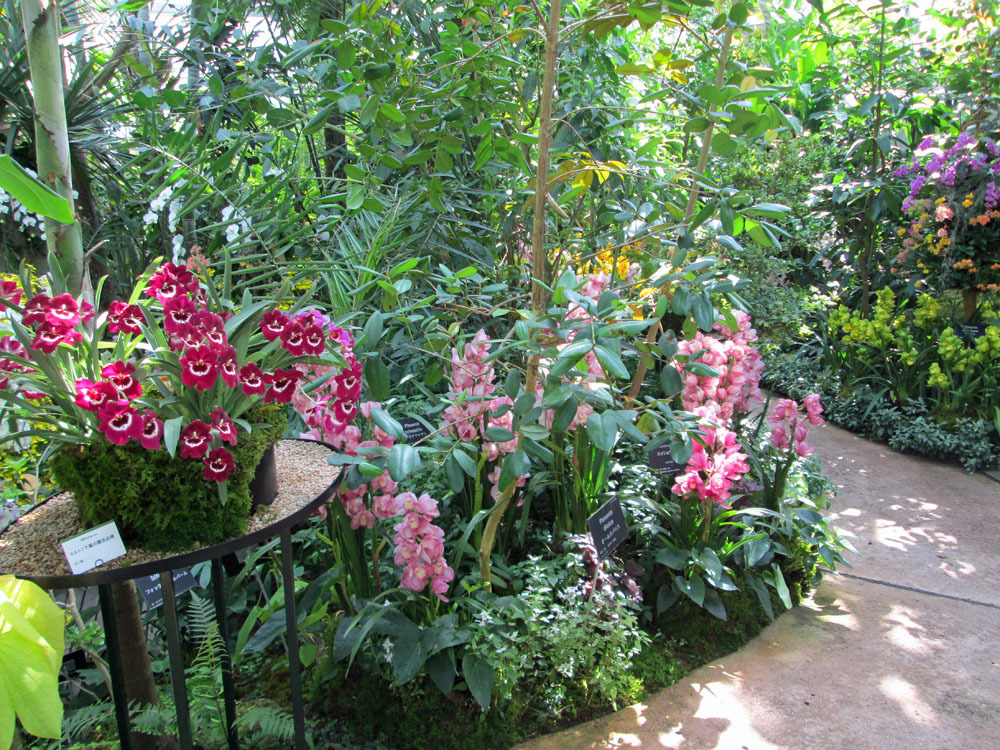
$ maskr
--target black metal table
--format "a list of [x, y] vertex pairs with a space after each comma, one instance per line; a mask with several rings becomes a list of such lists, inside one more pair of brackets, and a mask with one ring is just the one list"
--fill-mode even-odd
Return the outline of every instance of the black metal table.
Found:
[[111, 585], [158, 574], [162, 590], [172, 690], [177, 712], [178, 738], [181, 750], [192, 750], [193, 741], [172, 574], [174, 570], [210, 560], [214, 604], [221, 636], [227, 647], [221, 666], [229, 750], [239, 750], [236, 722], [236, 703], [230, 639], [226, 607], [226, 580], [222, 557], [279, 536], [286, 619], [286, 634], [296, 750], [307, 750], [295, 599], [291, 531], [293, 527], [310, 516], [333, 497], [345, 471], [342, 467], [329, 486], [310, 502], [292, 513], [254, 532], [210, 546], [149, 562], [118, 568], [74, 574], [46, 576], [17, 576], [47, 589], [97, 587], [105, 627], [106, 643], [121, 750], [136, 750], [131, 738], [130, 721], [111, 589]]

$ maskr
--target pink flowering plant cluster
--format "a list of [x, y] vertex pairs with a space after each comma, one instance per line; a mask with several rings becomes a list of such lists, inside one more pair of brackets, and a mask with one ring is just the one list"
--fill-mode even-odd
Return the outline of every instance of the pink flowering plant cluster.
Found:
[[[254, 427], [241, 417], [255, 404], [285, 404], [316, 387], [318, 372], [344, 371], [323, 381], [336, 391], [322, 395], [324, 405], [341, 426], [352, 418], [360, 392], [360, 372], [351, 352], [352, 337], [316, 308], [285, 313], [271, 301], [252, 301], [248, 296], [237, 307], [200, 267], [156, 262], [142, 276], [127, 300], [113, 300], [100, 313], [86, 300], [52, 290], [25, 296], [25, 284], [3, 283], [1, 306], [10, 333], [0, 338], [3, 399], [7, 413], [29, 421], [32, 427], [22, 434], [46, 437], [52, 446], [106, 441], [116, 446], [136, 445], [149, 452], [163, 451], [200, 464], [204, 481], [216, 484], [223, 503], [227, 497], [227, 480], [234, 467], [233, 446]], [[103, 283], [95, 291], [100, 300]]]
[[822, 416], [823, 410], [818, 393], [813, 393], [806, 396], [801, 407], [795, 400], [785, 398], [779, 399], [773, 410], [766, 420], [771, 427], [768, 439], [777, 454], [772, 471], [767, 471], [762, 468], [758, 470], [763, 486], [762, 491], [762, 506], [772, 510], [778, 510], [781, 500], [784, 496], [789, 472], [798, 459], [811, 457], [813, 450], [807, 441], [810, 426], [818, 426], [824, 424]]
[[683, 383], [680, 394], [684, 409], [699, 416], [701, 423], [701, 437], [695, 440], [684, 472], [677, 477], [671, 491], [678, 496], [696, 496], [703, 506], [704, 528], [702, 539], [707, 538], [714, 505], [729, 507], [732, 487], [749, 471], [747, 458], [733, 429], [750, 411], [752, 404], [761, 400], [759, 382], [763, 367], [761, 356], [754, 345], [757, 335], [747, 314], [735, 309], [728, 321], [716, 322], [712, 335], [697, 331], [693, 335], [678, 342], [674, 367]]
[[[718, 592], [735, 589], [737, 578], [755, 591], [766, 611], [770, 612], [769, 587], [775, 590], [786, 606], [791, 606], [791, 596], [777, 557], [789, 551], [784, 538], [795, 539], [814, 530], [801, 530], [796, 508], [802, 499], [787, 492], [788, 476], [812, 451], [807, 441], [809, 426], [823, 424], [820, 398], [814, 394], [804, 399], [804, 415], [796, 402], [782, 398], [766, 422], [771, 428], [766, 440], [760, 445], [759, 437], [765, 421], [751, 410], [763, 401], [759, 386], [762, 369], [761, 356], [756, 347], [757, 335], [747, 314], [734, 309], [714, 324], [711, 334], [695, 329], [676, 344], [672, 367], [663, 378], [685, 410], [698, 418], [698, 433], [681, 470], [674, 474], [669, 489], [676, 502], [653, 506], [668, 533], [656, 535], [660, 545], [654, 559], [673, 573], [660, 585], [659, 604], [663, 608], [684, 597], [724, 620], [727, 613]], [[829, 542], [824, 533], [814, 535], [831, 560], [839, 560], [839, 541]], [[679, 445], [674, 457], [684, 452]]]
[[[449, 384], [439, 432], [459, 441], [448, 449], [445, 468], [454, 490], [468, 500], [464, 512], [469, 518], [490, 507], [500, 514], [514, 498], [521, 506], [530, 481], [533, 494], [546, 493], [553, 503], [558, 528], [565, 533], [586, 533], [586, 518], [595, 511], [607, 486], [614, 448], [623, 430], [642, 443], [647, 439], [634, 425], [637, 411], [617, 408], [618, 386], [629, 374], [620, 356], [621, 333], [646, 327], [649, 322], [632, 320], [630, 310], [605, 288], [609, 279], [605, 273], [586, 274], [579, 278], [568, 272], [559, 281], [553, 301], [561, 306], [551, 318], [539, 324], [538, 377], [531, 393], [517, 362], [506, 362], [508, 372], [501, 385], [496, 368], [503, 353], [519, 344], [502, 340], [491, 341], [485, 330], [479, 330], [462, 346], [451, 347]], [[526, 330], [515, 327], [514, 337], [526, 336]], [[491, 503], [484, 502], [487, 490]]]
[[[354, 467], [359, 471], [350, 473], [338, 492], [339, 501], [333, 508], [340, 547], [348, 557], [353, 594], [363, 600], [384, 594], [387, 589], [382, 579], [382, 550], [390, 549], [401, 588], [415, 593], [426, 592], [444, 603], [455, 573], [445, 560], [444, 531], [435, 521], [440, 514], [437, 500], [427, 494], [402, 491], [399, 485], [420, 460], [414, 448], [399, 440], [403, 435], [402, 426], [375, 402], [361, 403], [360, 413], [372, 435], [365, 439], [359, 426], [352, 423], [339, 430], [326, 431], [320, 427], [319, 435], [343, 452], [337, 461]], [[315, 426], [303, 437], [316, 437]]]

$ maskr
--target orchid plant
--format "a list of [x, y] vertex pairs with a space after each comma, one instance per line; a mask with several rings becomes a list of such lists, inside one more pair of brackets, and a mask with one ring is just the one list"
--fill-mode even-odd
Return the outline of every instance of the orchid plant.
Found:
[[910, 177], [910, 190], [901, 208], [910, 216], [909, 226], [899, 230], [904, 248], [895, 261], [900, 266], [913, 266], [923, 277], [934, 279], [941, 288], [959, 288], [965, 292], [967, 321], [974, 314], [976, 293], [1000, 291], [1000, 256], [997, 252], [1000, 222], [1000, 147], [995, 139], [965, 130], [951, 145], [941, 136], [929, 135], [920, 143], [911, 161], [895, 169], [896, 177]]
[[[3, 282], [1, 303], [8, 334], [0, 337], [3, 412], [7, 416], [29, 421], [31, 426], [10, 437], [37, 435], [50, 440], [50, 450], [62, 444], [86, 445], [100, 439], [120, 446], [135, 442], [150, 451], [160, 450], [202, 463], [204, 480], [217, 483], [220, 499], [227, 500], [226, 481], [234, 466], [232, 451], [241, 430], [249, 432], [253, 426], [241, 417], [256, 403], [288, 404], [298, 395], [329, 381], [338, 388], [326, 401], [342, 426], [353, 418], [360, 393], [360, 364], [353, 358], [351, 336], [316, 308], [286, 314], [271, 301], [253, 301], [247, 294], [239, 307], [228, 299], [230, 273], [227, 268], [221, 291], [203, 266], [193, 260], [188, 265], [154, 262], [138, 281], [128, 300], [114, 300], [99, 315], [88, 301], [58, 291], [58, 283], [49, 280], [47, 289], [23, 300], [29, 281]], [[95, 290], [99, 300], [104, 279]]]

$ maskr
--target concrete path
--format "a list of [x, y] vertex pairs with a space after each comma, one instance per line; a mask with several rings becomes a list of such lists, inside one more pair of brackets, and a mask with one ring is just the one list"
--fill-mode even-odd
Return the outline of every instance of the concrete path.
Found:
[[825, 425], [809, 437], [840, 493], [833, 506], [834, 525], [853, 533], [861, 558], [851, 556], [852, 569], [826, 579], [810, 602], [778, 618], [742, 650], [696, 670], [685, 679], [641, 704], [566, 731], [527, 743], [522, 750], [660, 748], [757, 750], [769, 748], [915, 750], [1000, 750], [1000, 482], [934, 461], [901, 455], [835, 427]]

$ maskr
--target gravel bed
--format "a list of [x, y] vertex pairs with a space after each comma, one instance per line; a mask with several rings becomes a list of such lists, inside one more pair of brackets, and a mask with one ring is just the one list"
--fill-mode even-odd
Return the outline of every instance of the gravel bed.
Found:
[[[23, 576], [46, 576], [65, 575], [70, 573], [61, 545], [62, 541], [83, 531], [79, 514], [70, 492], [63, 492], [50, 498], [47, 502], [21, 517], [0, 536], [0, 573], [13, 573]], [[298, 510], [313, 500], [330, 485], [340, 468], [326, 462], [331, 450], [323, 444], [307, 441], [283, 440], [276, 444], [276, 461], [279, 491], [273, 504], [260, 508], [248, 521], [247, 534], [256, 531]], [[204, 545], [195, 545], [187, 549], [169, 553], [156, 552], [139, 548], [129, 549], [125, 555], [92, 570], [104, 570], [153, 561], [169, 556], [195, 550]]]

